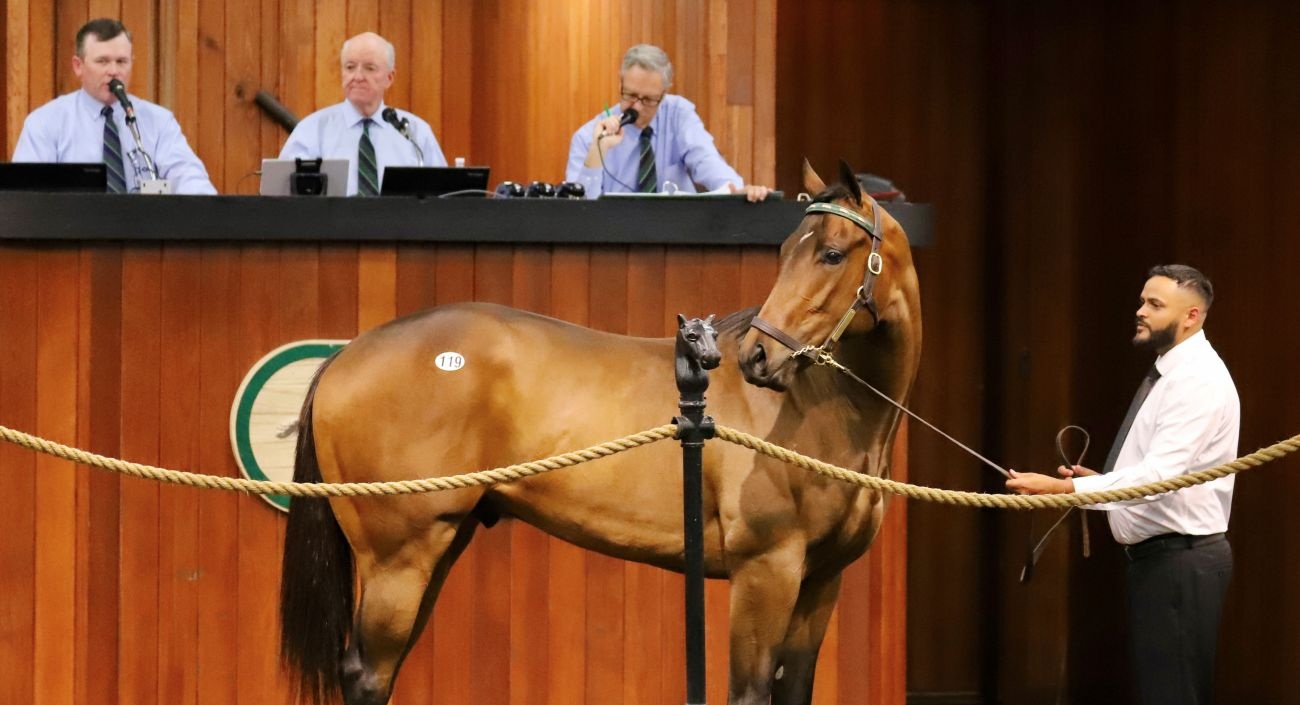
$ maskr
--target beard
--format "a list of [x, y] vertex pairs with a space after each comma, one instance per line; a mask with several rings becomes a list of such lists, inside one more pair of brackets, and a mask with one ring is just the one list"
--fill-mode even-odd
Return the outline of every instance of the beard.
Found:
[[1172, 324], [1161, 329], [1154, 329], [1147, 326], [1148, 334], [1146, 340], [1136, 336], [1131, 340], [1135, 348], [1159, 353], [1172, 347], [1176, 336], [1176, 324]]

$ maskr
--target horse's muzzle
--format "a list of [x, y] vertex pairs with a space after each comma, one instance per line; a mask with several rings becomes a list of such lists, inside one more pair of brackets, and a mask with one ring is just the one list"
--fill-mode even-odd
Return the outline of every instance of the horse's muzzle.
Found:
[[785, 391], [798, 367], [790, 352], [778, 344], [766, 339], [761, 333], [751, 330], [741, 348], [739, 364], [742, 373], [747, 382], [756, 386], [772, 389], [776, 391]]

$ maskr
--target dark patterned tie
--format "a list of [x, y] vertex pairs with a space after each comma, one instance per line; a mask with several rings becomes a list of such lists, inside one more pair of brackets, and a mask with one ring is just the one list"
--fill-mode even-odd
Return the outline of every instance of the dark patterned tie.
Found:
[[651, 142], [653, 131], [648, 125], [641, 133], [639, 144], [640, 149], [638, 166], [637, 191], [643, 193], [652, 193], [657, 192], [657, 176], [654, 151]]
[[1103, 469], [1103, 473], [1109, 473], [1114, 469], [1120, 450], [1126, 439], [1137, 414], [1150, 392], [1155, 382], [1160, 378], [1161, 374], [1153, 364], [1147, 374], [1141, 382], [1117, 433], [1115, 440], [1106, 459]]
[[111, 106], [106, 106], [100, 111], [105, 120], [103, 139], [103, 159], [107, 169], [107, 191], [111, 193], [126, 193], [126, 187], [120, 139], [117, 126], [113, 117], [113, 110]]
[[374, 146], [369, 135], [369, 128], [373, 121], [368, 118], [363, 121], [363, 134], [359, 143], [358, 177], [359, 181], [358, 195], [368, 197], [378, 196], [379, 192], [378, 174]]

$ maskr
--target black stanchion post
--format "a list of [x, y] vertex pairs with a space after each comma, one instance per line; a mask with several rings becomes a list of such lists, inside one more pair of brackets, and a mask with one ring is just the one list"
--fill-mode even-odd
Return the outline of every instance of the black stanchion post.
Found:
[[675, 366], [681, 415], [674, 418], [683, 450], [683, 501], [684, 529], [687, 705], [705, 705], [705, 632], [702, 510], [702, 452], [705, 441], [714, 436], [714, 420], [704, 414], [706, 404], [704, 395], [709, 383], [707, 370], [717, 366], [720, 359], [716, 346], [716, 334], [711, 325], [712, 318], [687, 320], [679, 314]]

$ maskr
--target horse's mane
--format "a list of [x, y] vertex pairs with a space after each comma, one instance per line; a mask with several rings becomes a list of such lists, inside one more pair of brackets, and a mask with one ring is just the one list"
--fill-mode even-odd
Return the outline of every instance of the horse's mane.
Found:
[[719, 337], [730, 334], [739, 336], [744, 334], [749, 328], [752, 321], [759, 311], [760, 307], [754, 306], [731, 313], [715, 321], [713, 325]]
[[834, 183], [826, 188], [812, 199], [815, 202], [831, 202], [844, 199], [856, 202], [858, 201], [851, 189], [845, 185], [840, 183]]

